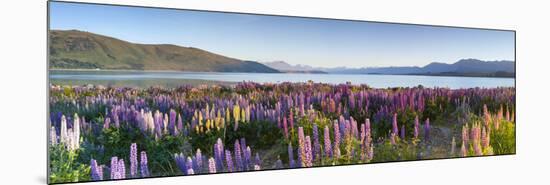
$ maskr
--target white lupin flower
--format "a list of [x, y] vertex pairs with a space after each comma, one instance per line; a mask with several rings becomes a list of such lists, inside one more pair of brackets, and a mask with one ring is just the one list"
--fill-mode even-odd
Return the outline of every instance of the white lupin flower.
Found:
[[74, 116], [74, 122], [72, 130], [74, 135], [72, 139], [74, 141], [72, 141], [74, 145], [74, 149], [78, 149], [80, 145], [80, 120], [77, 113], [75, 113]]
[[60, 139], [60, 143], [66, 144], [67, 138], [67, 123], [66, 119], [64, 115], [63, 114], [61, 118], [61, 122]]
[[50, 130], [50, 141], [51, 145], [56, 145], [57, 143], [57, 135], [56, 130], [54, 126], [52, 126]]
[[65, 116], [63, 115], [61, 119], [61, 126], [59, 142], [57, 142], [57, 137], [55, 132], [55, 127], [52, 127], [51, 134], [51, 142], [55, 144], [60, 143], [64, 145], [67, 150], [74, 150], [79, 149], [80, 145], [80, 120], [77, 114], [75, 113], [73, 128], [69, 129], [67, 127], [67, 121]]
[[155, 127], [153, 115], [153, 113], [149, 111], [148, 113], [147, 111], [145, 118], [146, 116], [146, 121], [147, 127], [151, 133], [154, 133]]
[[66, 134], [67, 136], [65, 140], [64, 139], [64, 143], [67, 149], [68, 150], [70, 151], [74, 149], [74, 143], [72, 138], [74, 137], [74, 133], [73, 133], [72, 129], [68, 129], [70, 130], [67, 130], [67, 134]]
[[164, 127], [163, 132], [165, 134], [169, 133], [168, 132], [167, 127], [168, 129], [168, 124], [169, 120], [168, 119], [168, 115], [166, 113], [164, 114], [163, 127]]

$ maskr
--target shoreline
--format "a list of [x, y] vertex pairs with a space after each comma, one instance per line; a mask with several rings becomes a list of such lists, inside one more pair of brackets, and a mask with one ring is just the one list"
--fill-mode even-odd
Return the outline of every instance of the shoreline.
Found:
[[401, 76], [417, 76], [440, 77], [453, 77], [476, 78], [482, 78], [515, 79], [515, 77], [501, 76], [481, 76], [483, 75], [475, 76], [453, 75], [431, 74], [393, 74], [371, 73], [313, 73], [304, 73], [288, 72], [274, 73], [252, 72], [225, 72], [203, 71], [189, 71], [167, 70], [143, 70], [121, 69], [102, 69], [98, 70], [92, 69], [48, 69], [48, 71], [63, 71], [86, 72], [140, 72], [171, 73], [213, 73], [211, 74], [220, 73], [232, 73], [239, 74], [237, 73], [267, 74], [293, 74], [316, 75], [378, 75]]

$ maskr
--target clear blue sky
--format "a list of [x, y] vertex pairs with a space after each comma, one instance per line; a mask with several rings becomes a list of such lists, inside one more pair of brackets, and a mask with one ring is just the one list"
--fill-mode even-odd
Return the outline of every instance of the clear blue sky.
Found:
[[50, 28], [63, 30], [74, 29], [110, 36], [135, 43], [154, 44], [173, 44], [182, 46], [199, 48], [230, 57], [261, 62], [282, 60], [292, 64], [304, 64], [319, 67], [334, 67], [338, 66], [355, 67], [394, 66], [422, 66], [432, 62], [452, 63], [464, 58], [473, 58], [485, 60], [514, 60], [514, 32], [409, 25], [299, 18], [190, 11], [84, 4], [55, 2], [50, 2]]

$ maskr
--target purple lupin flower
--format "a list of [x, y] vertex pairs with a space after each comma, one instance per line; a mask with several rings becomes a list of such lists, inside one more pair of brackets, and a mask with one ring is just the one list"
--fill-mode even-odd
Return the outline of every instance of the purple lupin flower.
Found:
[[233, 172], [235, 170], [234, 168], [231, 152], [229, 150], [225, 150], [225, 154], [227, 167], [227, 171], [229, 172]]
[[218, 171], [222, 171], [223, 169], [223, 158], [225, 157], [224, 154], [224, 148], [223, 143], [221, 139], [222, 138], [218, 138], [217, 142], [214, 146], [214, 150], [215, 152], [214, 156], [216, 160], [217, 169]]
[[208, 161], [208, 165], [209, 173], [216, 173], [216, 163], [214, 158], [210, 158]]
[[247, 154], [247, 149], [246, 142], [245, 138], [241, 138], [240, 140], [240, 144], [242, 156], [243, 170], [248, 170], [249, 161], [248, 160], [246, 156]]
[[392, 134], [393, 132], [396, 136], [397, 135], [399, 134], [398, 130], [397, 119], [397, 113], [395, 113], [393, 114], [392, 125]]
[[132, 143], [130, 149], [130, 177], [134, 178], [137, 177], [138, 173], [138, 167], [137, 150], [137, 145], [136, 143]]
[[126, 173], [124, 159], [120, 159], [118, 162], [118, 168], [117, 166], [118, 173], [119, 175], [117, 176], [121, 179], [125, 179], [126, 177]]
[[118, 169], [118, 158], [115, 156], [111, 158], [110, 173], [110, 179], [119, 179], [118, 174], [119, 176]]
[[178, 154], [174, 154], [174, 159], [176, 163], [176, 164], [182, 173], [183, 172], [185, 175], [187, 172], [187, 168], [188, 170], [187, 163], [187, 162], [184, 155], [182, 154], [184, 153], [180, 153]]
[[427, 140], [429, 140], [430, 136], [430, 122], [428, 117], [425, 122], [424, 129], [424, 133], [426, 141]]
[[171, 134], [175, 136], [176, 134], [176, 120], [177, 114], [175, 110], [171, 109], [170, 112], [169, 117], [169, 121], [168, 130]]
[[243, 162], [241, 152], [241, 147], [239, 141], [240, 140], [235, 140], [234, 152], [235, 158], [236, 167], [236, 171], [239, 171], [244, 170]]
[[275, 169], [280, 169], [284, 168], [283, 164], [279, 157], [278, 158], [278, 159], [275, 164]]
[[325, 156], [328, 157], [332, 158], [332, 150], [330, 136], [329, 130], [328, 126], [325, 126], [324, 131], [324, 144]]
[[200, 173], [202, 172], [203, 163], [203, 159], [202, 154], [200, 149], [197, 149], [195, 156], [196, 161], [197, 165], [197, 171], [195, 172]]
[[98, 166], [97, 161], [93, 159], [91, 161], [90, 167], [91, 165], [91, 176], [92, 180], [96, 181], [99, 180], [103, 180], [103, 174], [101, 168], [101, 166]]
[[141, 177], [147, 177], [149, 176], [149, 172], [148, 165], [147, 156], [145, 151], [141, 151], [141, 155], [140, 153], [141, 158], [140, 163]]
[[186, 164], [187, 169], [186, 170], [187, 175], [191, 175], [193, 174], [189, 174], [189, 169], [193, 169], [193, 159], [191, 157], [187, 157]]
[[293, 155], [293, 151], [292, 144], [290, 143], [288, 144], [288, 148], [289, 164], [289, 168], [295, 168], [295, 161]]
[[321, 146], [319, 140], [318, 128], [317, 124], [313, 124], [313, 143], [313, 160], [316, 160], [320, 159], [321, 155]]
[[420, 126], [418, 115], [415, 116], [414, 125], [414, 138], [417, 139], [418, 139]]

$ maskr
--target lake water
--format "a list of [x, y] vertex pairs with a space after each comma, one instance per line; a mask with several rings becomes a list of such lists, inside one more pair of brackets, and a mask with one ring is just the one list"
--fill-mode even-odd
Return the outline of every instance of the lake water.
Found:
[[278, 73], [227, 73], [205, 72], [160, 72], [122, 71], [68, 71], [50, 70], [50, 80], [57, 82], [63, 81], [68, 82], [72, 81], [96, 83], [100, 82], [119, 83], [127, 83], [148, 81], [152, 81], [152, 83], [165, 81], [187, 83], [194, 80], [227, 82], [231, 83], [235, 82], [250, 81], [261, 83], [269, 82], [273, 83], [282, 82], [306, 82], [309, 80], [316, 82], [335, 84], [350, 82], [353, 84], [366, 84], [372, 87], [378, 88], [397, 87], [411, 87], [421, 85], [428, 87], [446, 87], [454, 89], [460, 88], [483, 87], [487, 88], [500, 87], [515, 87], [515, 82], [513, 78], [463, 77], [420, 76], [414, 75], [385, 75], [363, 74], [300, 74]]

